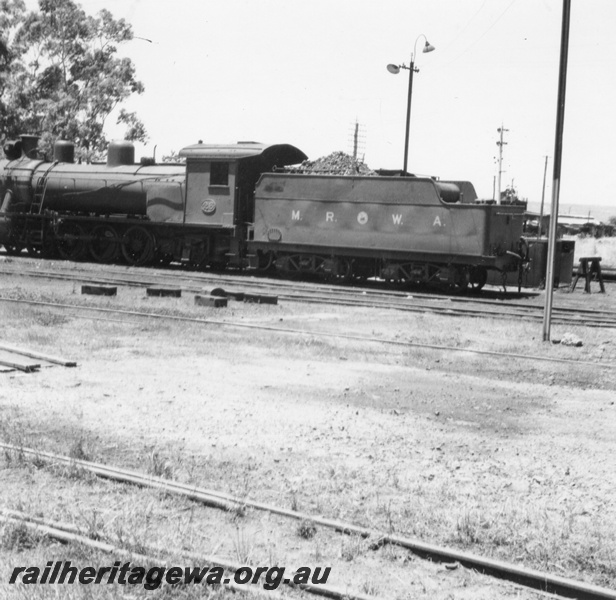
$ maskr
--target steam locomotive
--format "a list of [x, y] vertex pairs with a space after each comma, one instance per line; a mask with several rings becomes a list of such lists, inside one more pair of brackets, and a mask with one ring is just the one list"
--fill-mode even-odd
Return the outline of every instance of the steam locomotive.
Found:
[[103, 264], [122, 260], [131, 265], [161, 264], [178, 261], [196, 268], [274, 269], [284, 276], [314, 276], [343, 281], [372, 276], [398, 282], [444, 281], [457, 286], [482, 288], [491, 270], [504, 276], [520, 271], [526, 258], [522, 242], [523, 207], [479, 203], [471, 182], [385, 174], [370, 176], [303, 173], [295, 166], [308, 159], [300, 149], [288, 144], [267, 145], [248, 141], [228, 145], [196, 144], [183, 148], [178, 155], [186, 160], [181, 164], [156, 164], [148, 158], [135, 165], [135, 146], [125, 141], [110, 143], [106, 163], [76, 164], [74, 144], [62, 140], [56, 142], [51, 162], [38, 152], [36, 136], [25, 136], [4, 145], [5, 159], [0, 160], [0, 241], [8, 254], [55, 255], [73, 261], [90, 259]]

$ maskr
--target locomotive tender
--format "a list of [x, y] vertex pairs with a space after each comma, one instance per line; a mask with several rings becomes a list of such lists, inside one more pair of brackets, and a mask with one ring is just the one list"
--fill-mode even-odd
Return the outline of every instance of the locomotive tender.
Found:
[[483, 287], [490, 269], [503, 275], [520, 270], [525, 257], [521, 245], [523, 207], [479, 204], [471, 183], [411, 176], [363, 176], [302, 174], [284, 169], [308, 158], [297, 148], [287, 144], [267, 145], [247, 141], [229, 145], [194, 144], [179, 151], [186, 164], [154, 164], [150, 159], [134, 165], [134, 146], [128, 142], [111, 142], [106, 164], [75, 164], [72, 143], [56, 141], [53, 162], [38, 155], [35, 136], [22, 136], [20, 140], [4, 144], [5, 159], [0, 161], [0, 242], [9, 254], [21, 252], [24, 247], [31, 255], [59, 255], [66, 260], [125, 261], [133, 266], [182, 260], [197, 268], [273, 268], [287, 276], [308, 274], [340, 280], [374, 276], [399, 282], [446, 281], [461, 287]]

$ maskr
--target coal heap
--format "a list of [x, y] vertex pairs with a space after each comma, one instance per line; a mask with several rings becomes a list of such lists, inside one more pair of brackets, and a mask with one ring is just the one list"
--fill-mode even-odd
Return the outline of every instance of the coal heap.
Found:
[[313, 161], [307, 160], [303, 162], [296, 170], [297, 172], [319, 174], [352, 175], [368, 176], [377, 175], [377, 173], [371, 169], [363, 162], [341, 151], [337, 151], [327, 156], [319, 158]]

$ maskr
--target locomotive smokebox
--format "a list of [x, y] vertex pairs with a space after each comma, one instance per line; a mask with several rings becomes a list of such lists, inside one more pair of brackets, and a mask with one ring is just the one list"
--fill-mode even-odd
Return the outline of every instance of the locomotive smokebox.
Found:
[[54, 145], [54, 161], [66, 163], [74, 163], [74, 154], [75, 148], [73, 143], [67, 141], [61, 140], [57, 140]]
[[112, 167], [134, 165], [135, 157], [135, 149], [133, 143], [126, 141], [112, 141], [109, 146], [108, 150], [107, 165], [108, 167]]

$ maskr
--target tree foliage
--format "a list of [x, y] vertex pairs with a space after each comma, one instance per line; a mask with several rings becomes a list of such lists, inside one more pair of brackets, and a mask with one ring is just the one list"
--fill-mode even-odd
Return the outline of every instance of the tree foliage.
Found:
[[[133, 39], [132, 27], [123, 19], [115, 20], [109, 10], [103, 9], [95, 17], [87, 15], [79, 5], [70, 0], [39, 0], [39, 10], [27, 12], [23, 0], [0, 0], [0, 136], [12, 138], [26, 132], [40, 134], [46, 146], [61, 136], [72, 141], [90, 153], [103, 151], [107, 143], [104, 132], [105, 123], [110, 114], [133, 94], [143, 92], [143, 84], [137, 80], [134, 65], [130, 59], [117, 56], [118, 45]], [[126, 139], [143, 141], [147, 139], [146, 130], [136, 114], [121, 109], [117, 122], [127, 125]]]

